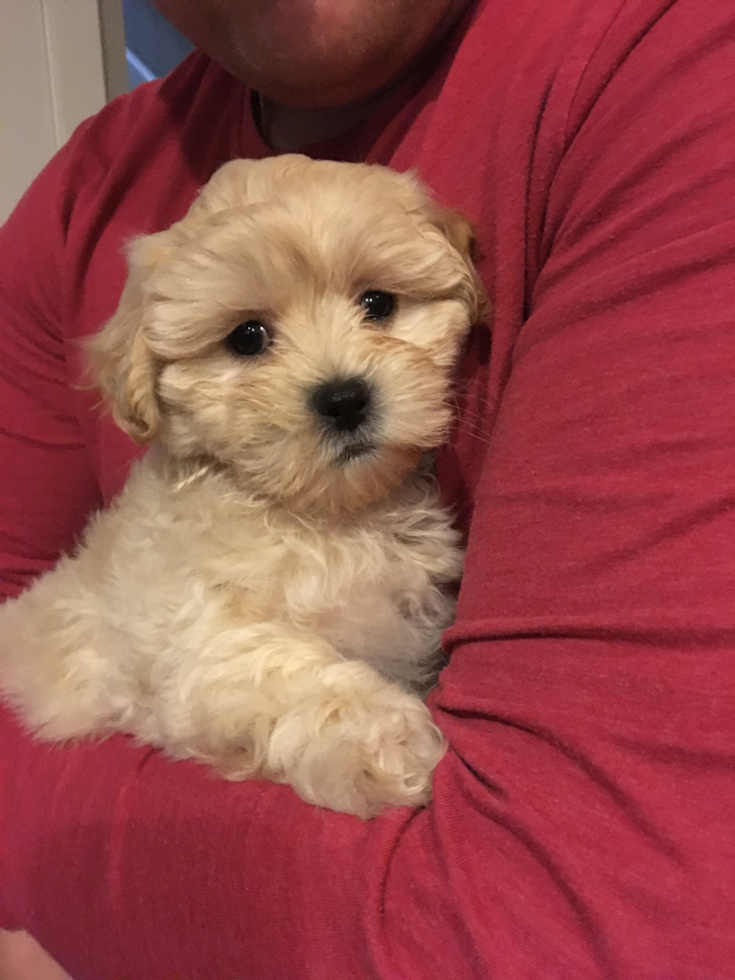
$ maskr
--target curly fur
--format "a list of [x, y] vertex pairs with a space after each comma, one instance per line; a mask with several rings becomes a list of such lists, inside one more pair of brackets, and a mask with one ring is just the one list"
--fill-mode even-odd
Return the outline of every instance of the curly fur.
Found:
[[[451, 587], [462, 571], [459, 543], [426, 465], [426, 456], [447, 434], [451, 374], [469, 325], [483, 312], [483, 292], [469, 259], [470, 229], [462, 217], [437, 207], [414, 178], [379, 167], [318, 162], [287, 155], [270, 161], [228, 163], [213, 177], [183, 220], [167, 231], [135, 240], [129, 250], [130, 275], [114, 317], [90, 344], [92, 369], [119, 425], [139, 442], [156, 442], [111, 508], [93, 519], [78, 550], [0, 611], [0, 687], [38, 736], [56, 741], [122, 730], [167, 750], [173, 757], [206, 759], [231, 778], [261, 776], [290, 783], [308, 801], [367, 817], [386, 804], [424, 804], [444, 743], [422, 699], [440, 667], [439, 636], [454, 614]], [[370, 419], [355, 434], [328, 430], [309, 396], [325, 380], [358, 376], [372, 391]], [[257, 357], [237, 357], [224, 342], [236, 325], [251, 318], [267, 324], [273, 343]], [[369, 288], [397, 295], [397, 309], [386, 323], [367, 322], [358, 297]]]

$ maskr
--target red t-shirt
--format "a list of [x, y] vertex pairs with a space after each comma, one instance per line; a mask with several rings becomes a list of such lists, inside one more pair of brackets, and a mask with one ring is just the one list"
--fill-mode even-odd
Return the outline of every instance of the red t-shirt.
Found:
[[[393, 810], [368, 823], [306, 805], [288, 788], [258, 781], [227, 784], [196, 763], [175, 763], [124, 737], [65, 747], [36, 744], [6, 710], [0, 713], [0, 901], [3, 925], [28, 928], [77, 980], [430, 980], [596, 980], [733, 980], [735, 969], [735, 9], [730, 3], [678, 0], [485, 0], [438, 55], [434, 71], [344, 137], [311, 152], [417, 169], [444, 204], [466, 211], [477, 223], [483, 276], [494, 305], [493, 329], [477, 328], [461, 371], [458, 429], [440, 464], [443, 486], [470, 532], [457, 624], [446, 637], [451, 660], [430, 703], [452, 747], [436, 772], [434, 803], [423, 811]], [[205, 57], [196, 54], [164, 81], [120, 98], [82, 128], [39, 178], [0, 234], [0, 555], [3, 589], [12, 595], [71, 546], [91, 511], [119, 491], [135, 449], [96, 409], [94, 395], [79, 389], [78, 337], [98, 329], [115, 308], [125, 274], [121, 248], [131, 234], [162, 229], [184, 213], [201, 183], [227, 158], [268, 154], [252, 123], [248, 91]]]

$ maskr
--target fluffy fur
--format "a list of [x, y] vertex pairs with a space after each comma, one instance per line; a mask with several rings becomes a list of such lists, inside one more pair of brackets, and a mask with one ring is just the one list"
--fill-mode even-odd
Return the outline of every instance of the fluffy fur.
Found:
[[[425, 464], [427, 453], [441, 442], [449, 426], [451, 373], [469, 326], [482, 311], [483, 293], [469, 257], [471, 233], [464, 219], [437, 206], [413, 178], [379, 167], [321, 162], [289, 155], [266, 161], [228, 163], [213, 177], [183, 220], [167, 231], [135, 240], [129, 248], [130, 274], [117, 313], [89, 346], [95, 376], [120, 426], [138, 441], [155, 443], [111, 508], [93, 519], [77, 552], [0, 610], [0, 687], [40, 738], [61, 740], [123, 730], [173, 755], [207, 760], [232, 779], [259, 776], [290, 783], [309, 802], [368, 817], [387, 804], [423, 804], [430, 796], [432, 771], [444, 751], [441, 736], [422, 700], [440, 665], [439, 636], [454, 614], [451, 586], [462, 570], [458, 539]], [[357, 377], [371, 395], [364, 419], [345, 430], [314, 406], [319, 386]], [[243, 322], [263, 324], [267, 343], [257, 355], [236, 354], [227, 338]], [[363, 297], [371, 289], [395, 296], [395, 310], [383, 319], [369, 319]]]

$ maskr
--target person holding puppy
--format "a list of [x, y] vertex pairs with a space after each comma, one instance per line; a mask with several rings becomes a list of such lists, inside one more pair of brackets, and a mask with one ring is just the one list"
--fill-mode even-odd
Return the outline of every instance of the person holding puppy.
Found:
[[[120, 249], [133, 234], [160, 231], [183, 216], [199, 189], [225, 160], [288, 152], [416, 170], [442, 205], [466, 213], [476, 226], [478, 266], [493, 312], [472, 331], [458, 376], [456, 429], [439, 459], [440, 484], [468, 540], [456, 623], [444, 637], [450, 661], [428, 703], [450, 747], [436, 769], [431, 805], [387, 810], [368, 822], [306, 804], [287, 787], [261, 782], [223, 783], [193, 763], [174, 763], [123, 738], [52, 748], [32, 740], [7, 708], [0, 715], [0, 927], [28, 931], [75, 979], [362, 977], [730, 978], [735, 957], [734, 644], [731, 604], [735, 591], [732, 419], [735, 203], [732, 14], [723, 4], [703, 18], [696, 0], [527, 0], [354, 2], [159, 0], [158, 7], [201, 48], [167, 79], [124, 96], [84, 125], [35, 183], [0, 234], [0, 502], [3, 594], [15, 595], [73, 545], [89, 514], [118, 493], [137, 449], [80, 389], [79, 339], [97, 331], [115, 310], [126, 272]], [[2, 939], [9, 959], [20, 942], [11, 931]]]

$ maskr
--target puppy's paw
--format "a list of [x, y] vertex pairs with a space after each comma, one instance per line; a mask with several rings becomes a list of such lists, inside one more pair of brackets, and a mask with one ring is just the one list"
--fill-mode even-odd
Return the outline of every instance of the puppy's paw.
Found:
[[366, 819], [375, 815], [385, 806], [422, 806], [430, 800], [433, 770], [445, 752], [445, 743], [427, 708], [420, 699], [385, 681], [364, 665], [352, 663], [342, 667], [353, 668], [353, 683], [326, 686], [321, 697], [287, 713], [274, 727], [269, 746], [269, 768], [283, 777], [307, 801], [331, 809], [354, 814]]

